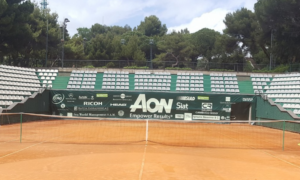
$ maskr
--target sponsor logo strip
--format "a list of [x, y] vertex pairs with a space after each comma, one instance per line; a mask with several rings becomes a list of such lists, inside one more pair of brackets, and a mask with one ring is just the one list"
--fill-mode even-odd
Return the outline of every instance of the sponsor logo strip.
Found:
[[207, 96], [198, 96], [198, 98], [197, 96], [198, 100], [209, 100], [209, 97]]
[[196, 120], [220, 120], [220, 116], [216, 116], [202, 115], [193, 115], [193, 119]]

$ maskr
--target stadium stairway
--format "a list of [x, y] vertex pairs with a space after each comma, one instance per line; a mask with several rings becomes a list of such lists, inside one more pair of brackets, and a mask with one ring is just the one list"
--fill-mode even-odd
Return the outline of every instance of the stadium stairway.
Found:
[[129, 74], [129, 90], [134, 90], [135, 88], [134, 84], [135, 80], [135, 74]]
[[250, 81], [238, 81], [238, 83], [241, 95], [242, 94], [253, 94], [254, 90], [253, 89], [252, 82]]
[[103, 73], [97, 73], [96, 75], [95, 90], [101, 90], [102, 88], [103, 77]]
[[176, 87], [177, 75], [172, 75], [171, 73], [171, 84], [170, 91], [176, 91]]
[[68, 82], [70, 78], [69, 76], [57, 76], [55, 81], [54, 81], [52, 85], [54, 86], [51, 88], [56, 89], [67, 89]]
[[211, 84], [210, 75], [203, 75], [203, 80], [204, 88], [204, 92], [211, 92]]

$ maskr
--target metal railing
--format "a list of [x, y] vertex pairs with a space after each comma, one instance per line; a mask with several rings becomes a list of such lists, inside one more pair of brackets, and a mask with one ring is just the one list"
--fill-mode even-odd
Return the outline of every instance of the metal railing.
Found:
[[[269, 70], [269, 64], [257, 64], [253, 67], [249, 69], [249, 64], [245, 63], [247, 62], [241, 63], [227, 63], [207, 62], [203, 62], [197, 61], [199, 62], [179, 62], [174, 68], [185, 70], [191, 70], [210, 71], [233, 72], [255, 72], [255, 70]], [[145, 61], [123, 60], [64, 60], [64, 67], [67, 68], [125, 68], [129, 66], [140, 67], [145, 67], [149, 69], [151, 68], [151, 61]], [[153, 61], [153, 69], [172, 69], [172, 66], [176, 63], [173, 61], [161, 61], [159, 62]], [[62, 67], [62, 61], [59, 59], [53, 60], [55, 59], [51, 59], [47, 61], [47, 68], [53, 68]], [[290, 72], [300, 72], [300, 63], [295, 63], [293, 64], [289, 64], [289, 68], [285, 71]], [[46, 67], [41, 64], [45, 60], [30, 60], [29, 67]], [[1, 63], [6, 64], [5, 61]]]
[[[64, 60], [64, 67], [75, 68], [84, 68], [82, 67], [91, 68], [122, 68], [130, 66], [143, 67], [147, 67], [149, 70], [151, 67], [151, 61], [141, 61], [137, 63], [136, 61], [132, 60]], [[250, 72], [246, 67], [246, 63], [218, 63], [212, 62], [208, 63], [190, 62], [180, 62], [173, 68], [181, 68], [184, 70], [193, 70], [212, 71], [245, 72]], [[172, 68], [172, 65], [176, 63], [173, 61], [161, 61], [159, 62], [152, 62], [153, 66], [153, 69], [167, 69]], [[264, 65], [256, 65], [256, 69], [262, 69], [269, 66], [266, 64], [262, 64]], [[54, 64], [55, 67], [61, 67], [61, 62], [57, 60]]]

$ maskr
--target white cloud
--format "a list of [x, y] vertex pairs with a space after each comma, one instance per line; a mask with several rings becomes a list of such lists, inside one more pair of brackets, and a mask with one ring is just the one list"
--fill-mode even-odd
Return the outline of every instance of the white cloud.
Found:
[[[155, 15], [165, 24], [169, 27], [177, 28], [187, 26], [192, 29], [189, 31], [195, 31], [195, 29], [203, 27], [216, 28], [219, 32], [222, 27], [221, 19], [225, 17], [224, 12], [234, 11], [239, 8], [246, 7], [253, 10], [254, 4], [257, 0], [209, 0], [211, 1], [203, 0], [188, 0], [182, 1], [160, 0], [88, 0], [84, 1], [64, 0], [51, 0], [48, 7], [54, 12], [57, 12], [59, 16], [59, 21], [62, 22], [64, 18], [68, 18], [72, 22], [68, 23], [69, 34], [75, 34], [78, 27], [90, 27], [94, 24], [97, 23], [109, 25], [119, 25], [123, 26], [128, 23], [132, 27], [138, 26], [145, 16]], [[197, 21], [202, 24], [198, 26]]]
[[186, 28], [192, 33], [193, 33], [203, 28], [208, 28], [213, 29], [222, 33], [222, 31], [225, 27], [225, 25], [223, 22], [225, 15], [230, 11], [228, 11], [224, 9], [216, 9], [208, 13], [205, 13], [199, 17], [192, 19], [192, 21], [190, 23], [181, 25], [179, 26], [171, 27], [169, 28], [169, 32], [174, 31], [172, 30], [178, 31]]

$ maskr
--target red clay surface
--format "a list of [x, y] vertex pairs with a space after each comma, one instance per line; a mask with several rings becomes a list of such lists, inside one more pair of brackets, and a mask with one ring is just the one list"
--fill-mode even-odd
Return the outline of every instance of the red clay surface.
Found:
[[41, 122], [22, 123], [22, 143], [20, 143], [20, 125], [10, 125], [0, 126], [0, 178], [5, 180], [16, 179], [28, 180], [77, 179], [148, 179], [179, 180], [183, 179], [242, 180], [280, 180], [284, 179], [293, 180], [300, 180], [300, 175], [300, 135], [296, 133], [285, 132], [285, 151], [282, 151], [282, 131], [258, 126], [235, 124], [222, 125], [218, 124], [196, 124], [156, 122], [149, 122], [148, 141], [147, 146], [145, 141], [146, 133], [145, 122], [103, 121], [47, 121]]

